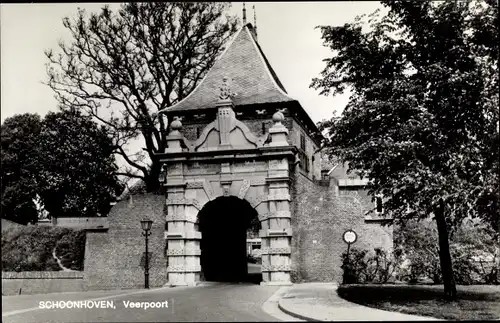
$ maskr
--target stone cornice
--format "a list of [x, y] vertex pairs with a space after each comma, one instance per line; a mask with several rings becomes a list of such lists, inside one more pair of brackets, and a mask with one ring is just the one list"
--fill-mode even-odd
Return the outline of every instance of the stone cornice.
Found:
[[223, 160], [247, 159], [251, 158], [256, 159], [265, 159], [276, 158], [276, 156], [281, 156], [290, 158], [294, 158], [297, 148], [293, 146], [272, 147], [265, 146], [252, 149], [233, 149], [221, 150], [199, 151], [195, 152], [189, 151], [170, 153], [159, 153], [155, 154], [158, 161], [164, 163], [181, 162], [189, 160], [190, 162], [199, 161], [211, 161], [211, 162]]

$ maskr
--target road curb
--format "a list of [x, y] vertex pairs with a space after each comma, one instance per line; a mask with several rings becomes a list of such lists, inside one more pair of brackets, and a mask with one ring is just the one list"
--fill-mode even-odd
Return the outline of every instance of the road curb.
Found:
[[271, 297], [262, 304], [261, 309], [268, 314], [281, 321], [290, 322], [305, 321], [292, 315], [289, 315], [279, 308], [279, 300], [288, 293], [290, 287], [284, 286], [278, 289]]
[[299, 314], [287, 309], [282, 306], [281, 302], [281, 298], [278, 302], [278, 308], [283, 312], [288, 315], [295, 317], [302, 320], [309, 321], [319, 321], [319, 320], [309, 317]]

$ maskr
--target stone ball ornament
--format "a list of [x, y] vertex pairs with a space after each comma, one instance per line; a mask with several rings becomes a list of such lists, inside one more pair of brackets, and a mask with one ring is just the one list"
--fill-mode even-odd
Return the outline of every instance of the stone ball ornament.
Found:
[[357, 235], [355, 231], [351, 229], [345, 231], [343, 235], [343, 240], [348, 244], [352, 244], [357, 241]]
[[277, 112], [273, 114], [272, 118], [275, 123], [279, 123], [284, 121], [285, 118], [283, 113], [281, 111], [277, 111]]
[[170, 126], [173, 131], [177, 131], [181, 129], [182, 128], [182, 124], [180, 120], [177, 118], [175, 118], [172, 122]]

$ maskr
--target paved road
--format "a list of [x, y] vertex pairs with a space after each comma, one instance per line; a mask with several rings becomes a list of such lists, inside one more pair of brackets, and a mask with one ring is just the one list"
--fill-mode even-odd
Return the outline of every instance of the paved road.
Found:
[[[165, 288], [149, 290], [99, 291], [80, 293], [63, 293], [55, 294], [10, 296], [2, 297], [2, 322], [6, 323], [15, 322], [23, 323], [34, 322], [125, 322], [180, 321], [279, 321], [274, 317], [269, 315], [262, 310], [262, 306], [279, 288], [274, 286], [261, 286], [250, 283], [231, 284], [217, 283], [206, 283], [205, 285], [194, 287], [185, 287]], [[78, 300], [90, 300], [113, 302], [114, 308], [87, 309], [83, 308], [61, 309], [39, 309], [39, 301]], [[152, 309], [126, 308], [123, 302], [127, 301], [134, 302], [159, 302], [168, 301], [168, 308]]]

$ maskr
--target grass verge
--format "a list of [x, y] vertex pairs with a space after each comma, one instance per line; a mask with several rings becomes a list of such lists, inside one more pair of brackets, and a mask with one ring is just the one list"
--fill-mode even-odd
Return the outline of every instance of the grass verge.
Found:
[[500, 286], [496, 285], [483, 285], [457, 286], [458, 300], [450, 302], [444, 300], [443, 289], [442, 285], [354, 285], [339, 286], [337, 291], [339, 296], [351, 302], [383, 310], [391, 311], [450, 320], [496, 320], [500, 319]]

